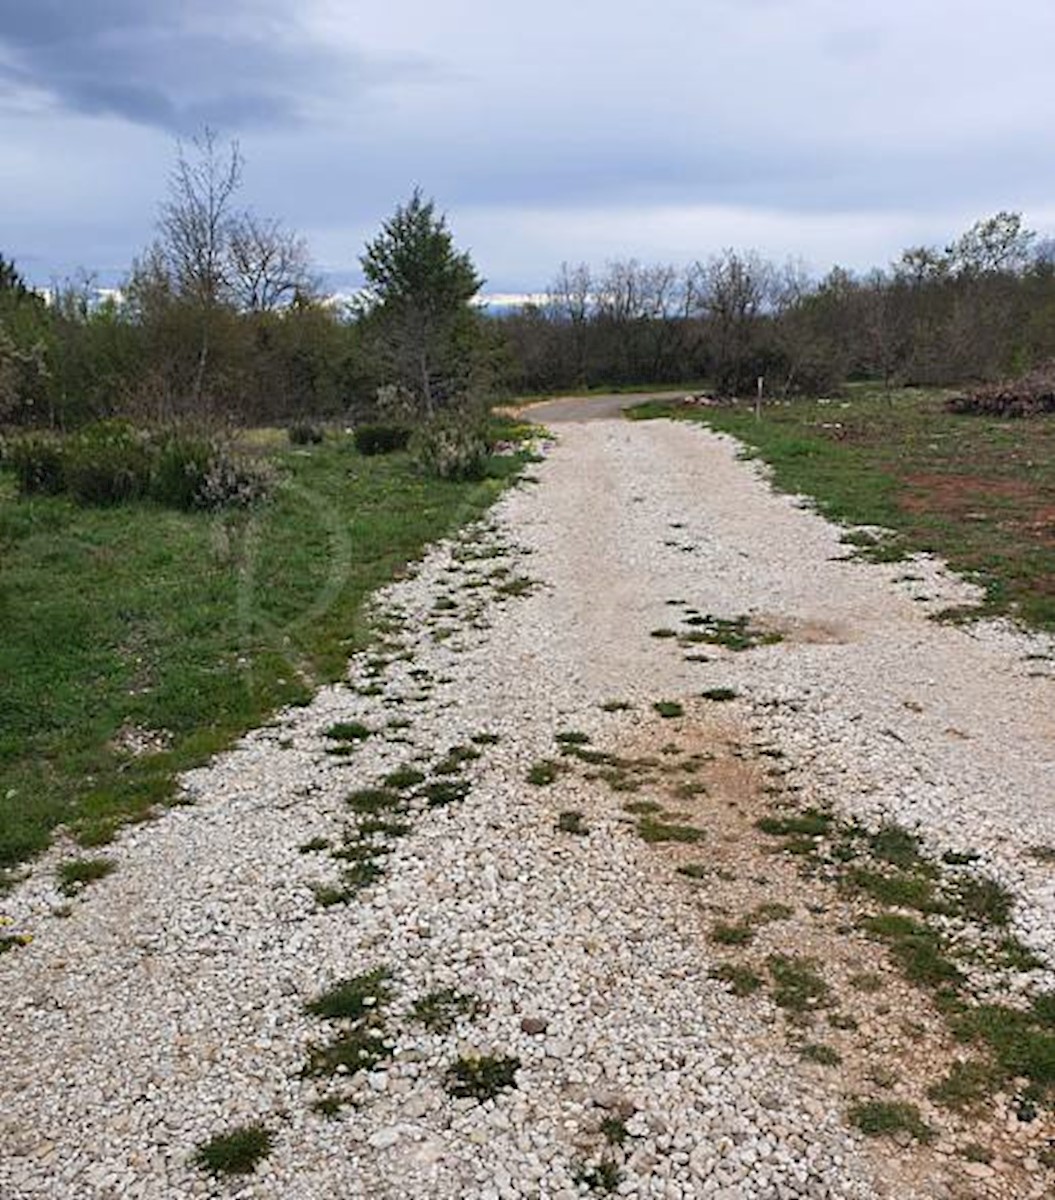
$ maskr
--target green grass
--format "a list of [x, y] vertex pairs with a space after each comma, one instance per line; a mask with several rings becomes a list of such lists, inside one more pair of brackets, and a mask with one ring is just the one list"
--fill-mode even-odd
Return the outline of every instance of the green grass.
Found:
[[[273, 501], [252, 514], [181, 513], [142, 503], [107, 509], [81, 509], [62, 497], [17, 498], [7, 473], [0, 474], [0, 619], [4, 628], [0, 659], [0, 868], [16, 864], [44, 849], [56, 824], [67, 823], [99, 842], [122, 822], [172, 798], [175, 774], [202, 762], [283, 704], [306, 702], [315, 685], [341, 678], [349, 654], [369, 644], [372, 634], [362, 602], [432, 542], [483, 512], [520, 465], [515, 459], [495, 460], [493, 476], [477, 484], [436, 483], [415, 473], [406, 454], [360, 458], [347, 439], [336, 438], [309, 450], [272, 452], [286, 481]], [[166, 750], [131, 758], [112, 743], [120, 730], [134, 727], [166, 734]]]
[[739, 965], [726, 963], [714, 968], [710, 972], [710, 977], [727, 984], [734, 995], [741, 997], [753, 994], [761, 989], [765, 982], [762, 976], [750, 968]]
[[775, 644], [783, 639], [781, 634], [756, 628], [751, 623], [751, 617], [742, 615], [734, 618], [722, 618], [709, 614], [698, 614], [687, 617], [684, 623], [693, 630], [686, 640], [718, 645], [736, 652], [741, 652], [763, 645]]
[[640, 819], [637, 826], [638, 835], [649, 844], [673, 842], [692, 844], [704, 840], [706, 835], [704, 831], [694, 826], [677, 823], [671, 823], [652, 816], [645, 816]]
[[556, 826], [558, 831], [583, 836], [589, 834], [589, 829], [585, 822], [583, 814], [580, 810], [568, 810], [560, 812]]
[[802, 1059], [822, 1066], [838, 1066], [842, 1060], [841, 1055], [833, 1048], [823, 1044], [815, 1043], [806, 1043], [799, 1047], [798, 1052]]
[[953, 1022], [954, 1033], [963, 1041], [977, 1044], [988, 1050], [1003, 1078], [1023, 1077], [1028, 1080], [1039, 1093], [1047, 1095], [1055, 1091], [1055, 1028], [1046, 1010], [1022, 1010], [999, 1004], [983, 1004], [967, 1010]]
[[484, 1056], [464, 1056], [454, 1060], [446, 1074], [446, 1084], [449, 1094], [457, 1098], [473, 1098], [482, 1101], [495, 1098], [501, 1091], [516, 1087], [515, 1075], [520, 1066], [520, 1059], [513, 1057], [488, 1055]]
[[340, 722], [332, 725], [324, 731], [324, 737], [340, 742], [356, 742], [365, 740], [371, 736], [372, 732], [367, 726], [359, 722]]
[[441, 807], [464, 800], [469, 794], [472, 786], [466, 780], [440, 779], [426, 784], [422, 790], [422, 796], [426, 799], [428, 806], [433, 808]]
[[799, 815], [783, 817], [764, 817], [756, 821], [756, 827], [762, 832], [771, 836], [789, 836], [820, 837], [829, 833], [833, 819], [832, 815], [812, 808]]
[[561, 769], [560, 765], [550, 760], [541, 760], [532, 765], [526, 776], [527, 782], [535, 786], [547, 786], [555, 782], [559, 776]]
[[850, 524], [886, 527], [896, 536], [857, 547], [858, 554], [890, 561], [908, 550], [932, 551], [946, 558], [955, 569], [978, 579], [986, 589], [985, 612], [1013, 614], [1038, 628], [1055, 629], [1055, 538], [1037, 526], [1038, 514], [1055, 505], [1055, 415], [1014, 421], [948, 414], [943, 409], [944, 392], [907, 389], [886, 394], [878, 386], [851, 386], [843, 403], [800, 401], [767, 407], [759, 422], [747, 408], [681, 409], [655, 404], [632, 411], [638, 417], [673, 415], [702, 422], [740, 438], [750, 451], [772, 465], [776, 485], [785, 492], [810, 494], [828, 517]]
[[681, 717], [684, 713], [684, 707], [679, 701], [656, 701], [653, 705], [654, 711], [661, 717], [667, 719]]
[[270, 1153], [274, 1143], [274, 1136], [264, 1125], [256, 1124], [235, 1129], [227, 1134], [215, 1136], [198, 1147], [194, 1157], [195, 1164], [203, 1170], [216, 1175], [250, 1175], [259, 1163]]
[[942, 907], [936, 896], [933, 882], [928, 878], [906, 873], [888, 873], [856, 866], [847, 871], [843, 878], [846, 888], [864, 893], [882, 904], [915, 909], [924, 912], [937, 911]]
[[709, 878], [712, 873], [712, 868], [700, 863], [684, 864], [676, 868], [677, 873], [687, 878], [698, 881]]
[[81, 858], [62, 863], [58, 868], [57, 875], [62, 892], [68, 896], [77, 894], [86, 885], [104, 878], [115, 870], [115, 864], [107, 858]]
[[755, 931], [750, 924], [745, 921], [740, 923], [718, 922], [710, 929], [709, 939], [719, 945], [732, 946], [740, 946], [748, 944], [752, 941], [755, 935]]
[[393, 771], [386, 775], [382, 781], [385, 787], [399, 791], [416, 786], [425, 781], [426, 777], [423, 772], [411, 767], [405, 766]]
[[610, 1116], [603, 1119], [600, 1125], [600, 1131], [610, 1145], [620, 1146], [624, 1144], [630, 1136], [625, 1120], [617, 1116]]
[[623, 1180], [624, 1173], [617, 1163], [610, 1159], [604, 1158], [594, 1166], [582, 1166], [575, 1171], [574, 1176], [575, 1181], [578, 1185], [586, 1187], [589, 1191], [601, 1194], [612, 1194], [616, 1192]]
[[949, 956], [945, 940], [939, 932], [922, 922], [910, 917], [894, 913], [885, 913], [863, 919], [860, 923], [861, 928], [886, 942], [894, 959], [907, 979], [913, 983], [947, 993], [957, 990], [964, 981], [963, 974]]
[[369, 1014], [375, 1013], [386, 1004], [391, 997], [391, 991], [386, 982], [390, 977], [390, 972], [385, 968], [378, 968], [372, 971], [340, 982], [306, 1005], [305, 1009], [309, 1014], [328, 1019], [343, 1019], [358, 1020]]
[[851, 1107], [849, 1114], [850, 1122], [868, 1136], [883, 1136], [905, 1131], [917, 1141], [925, 1144], [931, 1142], [935, 1136], [934, 1132], [923, 1120], [916, 1105], [905, 1102], [868, 1101], [859, 1103]]
[[772, 983], [772, 998], [777, 1005], [793, 1013], [803, 1014], [827, 1003], [830, 997], [830, 989], [818, 972], [816, 963], [811, 959], [794, 955], [772, 954], [766, 960]]
[[434, 991], [416, 1001], [411, 1010], [412, 1017], [432, 1033], [445, 1034], [454, 1028], [460, 1018], [470, 1018], [478, 1014], [482, 1009], [481, 1001], [476, 996], [459, 992], [451, 987]]
[[358, 1024], [340, 1033], [329, 1042], [312, 1048], [303, 1073], [308, 1077], [350, 1076], [362, 1070], [370, 1071], [392, 1055], [392, 1045], [378, 1026]]
[[927, 1095], [936, 1104], [956, 1112], [968, 1112], [982, 1103], [991, 1095], [999, 1080], [999, 1076], [990, 1063], [970, 1060], [954, 1062], [946, 1077], [928, 1089]]
[[355, 791], [347, 796], [346, 803], [354, 811], [361, 814], [376, 814], [398, 808], [403, 804], [403, 799], [398, 793], [388, 788], [363, 788]]

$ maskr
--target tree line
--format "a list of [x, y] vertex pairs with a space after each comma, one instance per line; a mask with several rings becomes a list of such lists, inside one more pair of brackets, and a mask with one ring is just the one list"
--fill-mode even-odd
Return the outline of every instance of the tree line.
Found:
[[948, 247], [909, 247], [891, 267], [858, 275], [836, 266], [821, 280], [812, 280], [797, 263], [776, 264], [753, 252], [729, 249], [683, 267], [617, 260], [596, 273], [586, 264], [562, 265], [543, 299], [508, 316], [503, 323], [519, 387], [525, 391], [704, 380], [721, 396], [752, 394], [760, 375], [772, 395], [826, 394], [850, 379], [875, 378], [891, 386], [961, 384], [1019, 374], [1055, 356], [1055, 242], [1041, 242], [1016, 213], [1003, 212], [979, 221]]
[[878, 378], [889, 385], [962, 383], [1014, 375], [1055, 357], [1055, 245], [1041, 242], [1016, 213], [1002, 212], [979, 222], [946, 248], [912, 247], [889, 268], [859, 275], [837, 268], [818, 281], [794, 263], [775, 264], [752, 252], [727, 250], [683, 267], [618, 260], [598, 271], [585, 264], [561, 266], [542, 300], [495, 317], [475, 303], [483, 283], [469, 254], [457, 249], [445, 219], [419, 190], [398, 208], [359, 257], [366, 286], [353, 301], [340, 303], [325, 294], [303, 239], [276, 219], [239, 207], [244, 165], [237, 144], [223, 145], [209, 131], [177, 154], [153, 243], [134, 261], [121, 287], [102, 299], [88, 277], [66, 283], [46, 297], [29, 287], [14, 264], [0, 256], [0, 424], [71, 428], [117, 415], [157, 425], [182, 420], [258, 423], [336, 416], [409, 422], [476, 409], [504, 393], [705, 380], [720, 395], [751, 394], [760, 375], [770, 395], [825, 394], [854, 378]]

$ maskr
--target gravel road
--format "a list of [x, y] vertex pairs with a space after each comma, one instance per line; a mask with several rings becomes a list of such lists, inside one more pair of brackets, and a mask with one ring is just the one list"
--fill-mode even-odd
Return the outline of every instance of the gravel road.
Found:
[[[69, 901], [56, 888], [54, 868], [74, 850], [58, 844], [0, 908], [31, 944], [0, 956], [0, 1195], [6, 1200], [231, 1196], [291, 1200], [331, 1197], [567, 1200], [589, 1194], [758, 1200], [1051, 1196], [1051, 1175], [1031, 1170], [1043, 1122], [1031, 1123], [1009, 1184], [995, 1165], [863, 1138], [845, 1119], [857, 1081], [801, 1059], [782, 1013], [765, 995], [741, 998], [711, 972], [723, 960], [708, 939], [717, 892], [673, 870], [689, 852], [706, 864], [709, 844], [663, 847], [639, 838], [619, 791], [567, 763], [555, 737], [702, 769], [712, 797], [758, 785], [755, 748], [768, 746], [808, 795], [870, 823], [893, 819], [920, 832], [931, 851], [967, 851], [1016, 893], [1015, 930], [1029, 946], [1055, 959], [1055, 870], [1036, 849], [1055, 846], [1053, 763], [1052, 644], [1000, 626], [953, 627], [928, 618], [972, 593], [930, 560], [880, 566], [849, 560], [838, 530], [792, 499], [775, 495], [730, 440], [684, 425], [606, 420], [562, 422], [557, 445], [464, 541], [435, 548], [417, 571], [378, 597], [388, 645], [353, 661], [348, 680], [280, 718], [184, 781], [187, 804], [126, 832], [106, 852], [117, 869]], [[384, 968], [370, 1017], [384, 1043], [369, 1069], [320, 1073], [317, 1050], [345, 1026], [305, 1012], [305, 1004], [339, 981]], [[658, 632], [678, 623], [684, 610], [753, 619], [783, 639], [742, 653], [691, 654]], [[218, 1133], [258, 1121], [274, 1135], [270, 1152], [249, 1175], [217, 1180], [193, 1164], [195, 1148]], [[514, 1085], [483, 1101], [451, 1095], [451, 1063], [480, 1056], [517, 1060]], [[468, 787], [466, 797], [445, 805], [404, 777], [399, 805], [361, 793], [400, 768]], [[381, 869], [348, 903], [320, 905], [318, 890], [364, 860]], [[445, 1030], [427, 1014], [453, 997], [466, 999]], [[526, 776], [543, 761], [556, 763], [554, 783], [532, 786]], [[363, 723], [355, 741], [326, 736], [336, 722]], [[684, 788], [691, 819], [707, 834], [706, 813]], [[662, 719], [656, 701], [680, 702], [684, 715]], [[738, 693], [720, 706], [700, 695], [718, 687]], [[748, 775], [706, 776], [720, 765]], [[632, 798], [648, 803], [647, 779]]]

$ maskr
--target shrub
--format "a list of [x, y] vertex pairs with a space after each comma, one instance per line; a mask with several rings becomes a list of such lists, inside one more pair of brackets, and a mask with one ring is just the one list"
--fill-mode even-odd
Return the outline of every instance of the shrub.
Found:
[[489, 456], [489, 447], [484, 430], [480, 424], [468, 419], [444, 416], [432, 420], [416, 431], [410, 443], [410, 449], [419, 467], [428, 474], [441, 479], [457, 481], [481, 479], [485, 475]]
[[79, 503], [93, 505], [112, 505], [143, 497], [149, 489], [153, 457], [148, 437], [125, 422], [107, 421], [91, 426], [67, 441], [64, 451], [64, 472], [66, 487], [71, 496]]
[[389, 453], [406, 449], [411, 437], [410, 431], [406, 426], [375, 424], [358, 426], [354, 433], [354, 442], [357, 449], [363, 455], [370, 456]]
[[274, 475], [266, 464], [237, 454], [220, 439], [184, 429], [174, 429], [155, 436], [151, 443], [153, 461], [149, 495], [159, 503], [183, 510], [248, 507], [269, 495], [274, 485]]
[[7, 458], [15, 474], [19, 492], [24, 495], [39, 494], [53, 495], [62, 492], [65, 487], [64, 458], [62, 446], [56, 438], [41, 435], [20, 438], [12, 443]]
[[143, 432], [124, 422], [108, 421], [90, 427], [64, 440], [38, 435], [15, 441], [8, 455], [22, 494], [68, 492], [74, 500], [85, 505], [113, 505], [148, 497], [166, 506], [184, 510], [246, 507], [270, 495], [276, 479], [268, 464], [236, 454], [220, 439], [182, 429], [153, 433]]
[[300, 446], [323, 443], [325, 433], [321, 427], [306, 421], [298, 421], [290, 425], [287, 432], [291, 444]]
[[208, 510], [236, 507], [245, 508], [265, 499], [272, 493], [276, 482], [274, 473], [268, 464], [235, 454], [226, 449], [218, 447], [211, 460], [196, 497], [196, 507]]
[[156, 501], [169, 507], [187, 510], [199, 507], [199, 496], [217, 449], [211, 440], [203, 436], [173, 431], [161, 436], [155, 444], [155, 459], [151, 482], [150, 494]]

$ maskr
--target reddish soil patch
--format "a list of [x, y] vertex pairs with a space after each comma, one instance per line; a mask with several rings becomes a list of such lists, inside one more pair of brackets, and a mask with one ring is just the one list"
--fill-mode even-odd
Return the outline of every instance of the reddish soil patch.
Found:
[[1047, 483], [961, 474], [914, 474], [905, 477], [898, 503], [904, 511], [914, 514], [937, 514], [965, 521], [997, 520], [1001, 528], [1018, 531], [1047, 545], [1055, 546], [1055, 490]]

